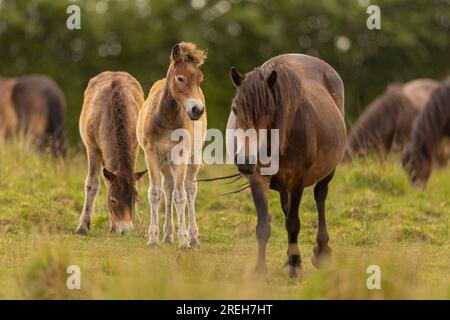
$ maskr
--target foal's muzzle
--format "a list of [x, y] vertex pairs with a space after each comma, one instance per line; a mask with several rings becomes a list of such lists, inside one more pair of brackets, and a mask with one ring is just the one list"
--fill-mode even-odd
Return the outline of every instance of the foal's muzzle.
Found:
[[192, 99], [188, 101], [187, 110], [188, 115], [191, 120], [197, 120], [203, 115], [205, 108], [201, 101]]

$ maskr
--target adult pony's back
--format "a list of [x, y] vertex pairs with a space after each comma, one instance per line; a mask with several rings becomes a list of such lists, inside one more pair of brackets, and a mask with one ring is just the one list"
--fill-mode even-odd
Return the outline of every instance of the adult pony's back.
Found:
[[350, 160], [355, 156], [365, 157], [369, 154], [379, 155], [383, 158], [392, 151], [401, 151], [409, 140], [415, 118], [426, 103], [430, 96], [433, 90], [437, 88], [439, 82], [429, 79], [417, 79], [404, 84], [392, 84], [387, 87], [386, 93], [374, 100], [365, 110], [354, 125], [349, 136], [348, 143], [346, 151], [345, 160]]
[[[265, 249], [270, 233], [270, 219], [268, 203], [268, 189], [274, 189], [280, 193], [281, 206], [285, 216], [285, 224], [288, 235], [288, 258], [289, 276], [296, 276], [301, 263], [299, 249], [297, 243], [300, 226], [298, 211], [304, 188], [315, 184], [314, 192], [318, 213], [318, 224], [317, 245], [314, 249], [312, 261], [315, 266], [319, 266], [321, 259], [331, 253], [325, 219], [325, 202], [329, 183], [334, 175], [335, 168], [341, 160], [344, 153], [346, 142], [346, 132], [344, 118], [344, 87], [341, 79], [335, 70], [324, 61], [310, 56], [299, 54], [285, 54], [271, 59], [253, 71], [241, 76], [234, 68], [230, 74], [237, 89], [229, 119], [227, 129], [244, 129], [279, 129], [279, 150], [274, 150], [273, 145], [270, 150], [271, 155], [279, 151], [279, 171], [270, 175], [264, 175], [262, 171], [264, 165], [259, 160], [262, 154], [247, 149], [248, 137], [233, 136], [239, 147], [233, 150], [236, 167], [248, 178], [258, 218], [256, 232], [259, 245], [257, 269], [265, 269]], [[242, 158], [246, 159], [242, 164], [238, 161]], [[254, 165], [251, 159], [258, 159]], [[258, 138], [258, 147], [262, 139]]]
[[64, 116], [66, 105], [64, 94], [55, 81], [44, 75], [19, 76], [13, 89], [11, 98], [17, 117], [17, 130], [20, 138], [29, 137], [36, 143], [43, 145], [49, 143], [52, 151], [53, 155], [64, 155], [66, 151], [64, 137]]

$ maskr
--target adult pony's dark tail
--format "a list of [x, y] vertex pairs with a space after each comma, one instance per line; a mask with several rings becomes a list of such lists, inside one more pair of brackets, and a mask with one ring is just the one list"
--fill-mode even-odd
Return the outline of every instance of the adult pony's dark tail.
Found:
[[50, 87], [44, 90], [44, 94], [47, 100], [48, 106], [48, 114], [47, 133], [49, 137], [50, 141], [51, 150], [54, 157], [60, 156], [65, 157], [66, 153], [66, 148], [64, 134], [64, 116], [66, 105], [66, 103], [62, 93], [54, 88]]

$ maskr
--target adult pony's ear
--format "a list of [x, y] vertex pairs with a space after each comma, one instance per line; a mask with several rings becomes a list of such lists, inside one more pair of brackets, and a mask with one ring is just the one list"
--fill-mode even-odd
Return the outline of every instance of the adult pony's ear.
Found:
[[109, 171], [105, 168], [103, 168], [103, 174], [106, 179], [110, 182], [113, 182], [116, 176], [111, 172]]
[[274, 70], [273, 70], [267, 79], [267, 83], [270, 89], [271, 88], [272, 88], [276, 82], [277, 78], [277, 72]]
[[174, 62], [176, 62], [180, 60], [181, 60], [182, 56], [181, 58], [181, 52], [179, 44], [177, 44], [173, 47], [172, 52], [172, 58]]
[[232, 79], [233, 84], [237, 87], [239, 87], [246, 76], [241, 75], [233, 66], [230, 71], [231, 81]]
[[147, 170], [143, 170], [145, 171], [138, 172], [134, 174], [134, 178], [136, 182], [137, 181], [143, 177], [147, 172]]

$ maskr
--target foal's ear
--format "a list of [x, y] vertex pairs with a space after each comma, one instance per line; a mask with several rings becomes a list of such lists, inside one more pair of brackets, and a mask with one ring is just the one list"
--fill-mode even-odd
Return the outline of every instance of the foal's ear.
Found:
[[143, 170], [145, 171], [138, 172], [134, 174], [134, 178], [136, 182], [137, 181], [143, 177], [147, 172], [147, 170]]
[[173, 47], [172, 52], [172, 58], [174, 62], [179, 61], [181, 58], [181, 53], [179, 44], [177, 44]]
[[206, 59], [207, 57], [208, 50], [207, 47], [204, 51], [203, 49], [203, 58]]
[[239, 87], [244, 79], [245, 76], [241, 75], [233, 66], [230, 71], [231, 81], [232, 79], [233, 84], [237, 87]]
[[277, 78], [277, 72], [274, 70], [273, 70], [267, 79], [267, 83], [270, 89], [271, 88], [272, 88], [276, 82]]
[[110, 182], [113, 182], [116, 176], [111, 172], [109, 171], [105, 168], [103, 168], [103, 174], [106, 179]]

